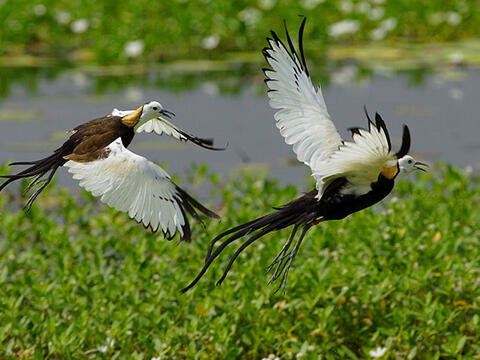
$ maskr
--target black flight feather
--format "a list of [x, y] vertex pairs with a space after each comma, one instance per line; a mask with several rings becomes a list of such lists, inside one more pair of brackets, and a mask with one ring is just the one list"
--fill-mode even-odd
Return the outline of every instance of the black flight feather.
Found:
[[303, 44], [303, 39], [304, 29], [306, 22], [306, 18], [304, 18], [301, 24], [299, 32], [298, 39], [299, 48], [301, 59], [302, 65], [303, 63], [304, 70], [307, 76], [309, 76], [309, 72], [307, 67], [304, 53]]
[[411, 142], [411, 138], [409, 129], [407, 125], [404, 125], [403, 128], [402, 144], [400, 150], [395, 154], [397, 158], [401, 158], [406, 155], [409, 151]]
[[383, 129], [384, 132], [387, 140], [388, 145], [388, 149], [390, 152], [392, 145], [391, 147], [391, 142], [389, 133], [385, 123], [381, 116], [380, 116], [377, 112], [375, 118], [376, 125], [378, 130]]

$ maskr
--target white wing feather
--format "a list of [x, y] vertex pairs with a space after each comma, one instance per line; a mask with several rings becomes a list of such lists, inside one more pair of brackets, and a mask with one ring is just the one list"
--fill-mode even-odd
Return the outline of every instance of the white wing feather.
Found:
[[272, 69], [264, 71], [269, 80], [267, 81], [269, 101], [270, 106], [275, 109], [279, 109], [275, 114], [276, 125], [287, 144], [293, 145], [293, 150], [297, 156], [298, 160], [310, 166], [312, 162], [317, 162], [327, 158], [332, 152], [336, 151], [341, 143], [341, 138], [328, 113], [322, 94], [321, 89], [315, 90], [311, 80], [296, 54], [290, 54], [283, 43], [277, 38], [273, 40], [269, 39], [270, 48], [265, 48], [266, 59]]
[[[165, 135], [174, 137], [175, 139], [187, 141], [188, 139], [182, 134], [181, 134], [175, 126], [167, 120], [161, 117], [160, 117], [147, 121], [141, 125], [135, 128], [135, 132], [138, 133], [143, 132], [150, 133], [154, 132], [158, 135]], [[123, 117], [128, 115], [134, 112], [134, 110], [126, 110], [124, 111], [114, 108], [112, 112], [111, 111], [111, 116], [118, 116]]]
[[[378, 129], [372, 122], [370, 131], [362, 130], [353, 137], [354, 142], [343, 142], [327, 110], [320, 87], [316, 90], [306, 68], [302, 46], [299, 46], [303, 64], [295, 50], [291, 47], [290, 52], [276, 34], [272, 32], [274, 39], [268, 39], [269, 47], [264, 49], [264, 55], [271, 69], [266, 69], [269, 103], [271, 107], [278, 110], [274, 116], [277, 127], [284, 138], [286, 143], [292, 145], [298, 159], [309, 166], [316, 181], [317, 197], [320, 198], [329, 182], [335, 178], [346, 176], [348, 180], [358, 186], [358, 190], [369, 191], [371, 183], [377, 180], [379, 174], [389, 161], [396, 158], [390, 153], [387, 136], [382, 128]], [[299, 38], [301, 42], [305, 21], [301, 25]], [[287, 32], [290, 45], [291, 41]]]
[[378, 129], [372, 122], [369, 130], [358, 129], [358, 133], [353, 133], [353, 142], [345, 141], [338, 150], [331, 154], [328, 159], [312, 164], [312, 173], [317, 182], [317, 188], [319, 191], [318, 197], [321, 197], [323, 191], [330, 181], [339, 177], [345, 177], [348, 181], [356, 186], [355, 193], [360, 195], [371, 190], [370, 184], [377, 180], [380, 173], [386, 166], [394, 166], [396, 163], [396, 159], [393, 153], [389, 149], [389, 144], [383, 128]]
[[183, 238], [183, 226], [187, 220], [184, 217], [178, 202], [180, 198], [176, 190], [176, 186], [171, 182], [170, 177], [164, 170], [152, 162], [141, 156], [135, 154], [124, 147], [120, 137], [106, 148], [107, 157], [84, 163], [77, 162], [70, 160], [64, 164], [81, 186], [108, 205], [120, 211], [127, 212], [130, 217], [141, 223], [146, 227], [150, 226], [154, 232], [159, 228], [171, 237], [178, 231]]

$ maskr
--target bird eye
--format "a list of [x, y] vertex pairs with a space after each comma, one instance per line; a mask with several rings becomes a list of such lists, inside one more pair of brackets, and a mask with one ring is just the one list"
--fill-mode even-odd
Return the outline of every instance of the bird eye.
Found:
[[158, 108], [157, 107], [153, 107], [153, 110], [157, 110]]
[[413, 161], [412, 160], [408, 160], [408, 162], [410, 165]]

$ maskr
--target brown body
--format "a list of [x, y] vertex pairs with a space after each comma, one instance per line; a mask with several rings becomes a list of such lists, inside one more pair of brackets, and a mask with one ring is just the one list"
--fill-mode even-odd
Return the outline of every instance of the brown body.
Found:
[[115, 140], [120, 137], [124, 146], [128, 147], [134, 136], [134, 132], [133, 127], [125, 126], [121, 117], [115, 117], [111, 116], [92, 120], [88, 122], [78, 126], [72, 130], [72, 134], [68, 140], [58, 149], [62, 154], [64, 159], [80, 162], [86, 162], [93, 161], [101, 157], [105, 148]]
[[[41, 184], [30, 197], [25, 206], [28, 210], [33, 202], [40, 193], [50, 182], [57, 169], [62, 166], [69, 160], [73, 160], [79, 162], [86, 162], [105, 157], [105, 148], [116, 139], [121, 137], [124, 147], [128, 147], [134, 136], [134, 128], [124, 124], [124, 118], [116, 116], [107, 116], [89, 121], [76, 127], [70, 131], [71, 135], [67, 141], [51, 155], [45, 158], [36, 161], [26, 162], [14, 162], [9, 165], [31, 165], [30, 167], [13, 175], [5, 175], [0, 177], [8, 179], [0, 185], [0, 191], [13, 181], [25, 178], [33, 178], [32, 182], [28, 185], [27, 191], [37, 185]], [[49, 175], [43, 181], [43, 176], [47, 174]]]

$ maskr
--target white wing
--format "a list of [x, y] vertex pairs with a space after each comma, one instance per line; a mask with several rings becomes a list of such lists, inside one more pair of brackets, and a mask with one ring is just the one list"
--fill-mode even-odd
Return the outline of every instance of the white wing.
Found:
[[353, 142], [346, 141], [340, 146], [338, 150], [331, 154], [328, 159], [320, 161], [311, 165], [314, 178], [316, 179], [319, 192], [318, 197], [320, 198], [324, 190], [330, 181], [339, 177], [345, 177], [350, 183], [356, 185], [351, 190], [360, 195], [371, 190], [370, 184], [376, 181], [381, 171], [388, 167], [396, 167], [396, 157], [390, 150], [391, 148], [389, 138], [384, 126], [382, 127], [377, 119], [377, 126], [369, 120], [369, 130], [361, 129], [354, 129], [353, 134]]
[[[181, 132], [184, 132], [177, 128], [167, 120], [159, 116], [158, 118], [150, 120], [135, 129], [135, 133], [145, 132], [149, 133], [154, 132], [159, 135], [164, 135], [171, 136], [179, 140], [187, 141], [189, 139]], [[123, 117], [133, 113], [134, 110], [126, 110], [124, 111], [114, 108], [111, 114], [113, 116], [119, 116]]]
[[[284, 138], [286, 143], [292, 145], [298, 159], [311, 167], [312, 163], [326, 159], [332, 153], [337, 150], [342, 140], [328, 113], [320, 88], [315, 89], [309, 76], [304, 57], [301, 40], [303, 33], [304, 21], [299, 32], [299, 39], [301, 60], [298, 56], [294, 48], [290, 45], [290, 52], [273, 31], [273, 39], [268, 39], [270, 48], [264, 48], [264, 55], [271, 68], [264, 70], [267, 77], [268, 95], [270, 99], [269, 103], [272, 108], [279, 109], [274, 116], [277, 127]], [[289, 45], [291, 41], [287, 33]]]
[[330, 181], [339, 177], [346, 176], [349, 181], [356, 185], [355, 191], [369, 191], [371, 182], [376, 181], [383, 168], [394, 158], [390, 151], [390, 143], [383, 120], [376, 118], [376, 125], [369, 120], [369, 131], [357, 129], [353, 142], [343, 142], [327, 110], [320, 87], [316, 90], [310, 78], [304, 57], [303, 46], [303, 34], [305, 23], [305, 19], [301, 25], [299, 32], [299, 57], [287, 32], [289, 50], [272, 30], [273, 39], [268, 39], [269, 47], [264, 49], [264, 55], [271, 69], [265, 69], [266, 80], [270, 106], [275, 109], [279, 109], [274, 116], [278, 127], [287, 144], [291, 144], [298, 159], [310, 167], [313, 175], [317, 182], [318, 198], [320, 198]]
[[128, 212], [129, 216], [146, 227], [151, 227], [154, 232], [161, 228], [163, 233], [173, 237], [177, 231], [183, 236], [187, 220], [181, 207], [181, 198], [174, 183], [170, 180], [170, 176], [160, 167], [143, 157], [135, 154], [124, 147], [120, 137], [106, 148], [106, 157], [89, 162], [81, 163], [70, 160], [64, 164], [73, 175], [73, 178], [79, 180], [81, 186], [108, 205], [120, 211]]

